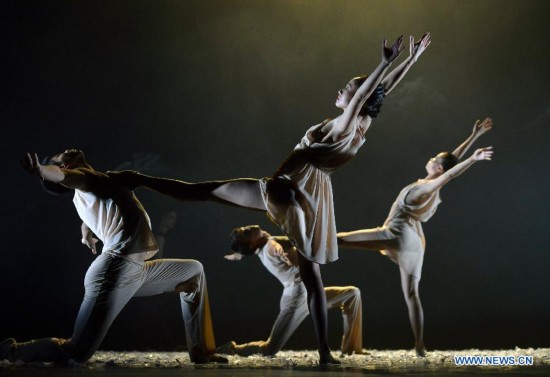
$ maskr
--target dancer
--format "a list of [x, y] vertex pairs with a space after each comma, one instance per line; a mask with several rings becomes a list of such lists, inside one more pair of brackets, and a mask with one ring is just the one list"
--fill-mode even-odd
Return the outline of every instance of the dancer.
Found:
[[307, 291], [309, 308], [314, 326], [320, 358], [320, 364], [339, 363], [330, 353], [327, 336], [327, 319], [326, 298], [321, 277], [319, 265], [334, 261], [338, 258], [336, 232], [330, 175], [354, 156], [365, 141], [365, 133], [378, 113], [385, 94], [392, 90], [430, 43], [430, 36], [427, 32], [417, 44], [410, 37], [410, 56], [384, 78], [389, 65], [401, 54], [402, 36], [389, 49], [384, 40], [382, 60], [370, 76], [353, 78], [338, 94], [335, 105], [344, 111], [341, 115], [310, 128], [289, 157], [270, 178], [259, 179], [239, 179], [193, 183], [147, 176], [131, 171], [121, 172], [119, 177], [133, 186], [141, 185], [183, 201], [208, 200], [267, 212], [268, 216], [289, 238], [298, 251], [298, 263], [301, 277]]
[[[237, 261], [248, 256], [257, 255], [266, 269], [281, 282], [284, 287], [280, 303], [280, 311], [275, 321], [268, 339], [241, 344], [231, 341], [219, 347], [216, 352], [230, 354], [237, 354], [241, 356], [249, 356], [253, 354], [261, 354], [267, 356], [274, 356], [282, 349], [290, 337], [309, 313], [307, 306], [306, 290], [299, 273], [298, 262], [298, 252], [286, 236], [274, 237], [256, 225], [234, 228], [230, 236], [232, 253], [225, 256], [227, 260]], [[343, 335], [341, 345], [342, 354], [362, 354], [362, 307], [360, 290], [355, 286], [336, 287], [324, 287], [328, 308], [337, 308], [341, 310], [343, 319]]]
[[475, 151], [470, 157], [459, 163], [458, 162], [471, 146], [475, 140], [492, 128], [493, 122], [489, 117], [482, 121], [476, 121], [471, 135], [457, 148], [452, 152], [442, 152], [429, 160], [425, 168], [428, 174], [425, 178], [412, 183], [403, 188], [392, 206], [389, 214], [382, 227], [338, 233], [338, 243], [342, 247], [376, 250], [387, 256], [400, 266], [401, 284], [408, 310], [411, 324], [415, 338], [415, 349], [418, 356], [425, 357], [425, 350], [423, 336], [423, 312], [419, 295], [419, 284], [424, 256], [425, 240], [421, 222], [426, 222], [433, 216], [440, 202], [439, 191], [444, 185], [461, 174], [478, 161], [490, 160], [493, 154], [492, 147], [481, 148]]
[[100, 345], [112, 322], [130, 299], [135, 296], [149, 296], [167, 292], [179, 292], [186, 333], [187, 345], [191, 361], [195, 363], [227, 362], [226, 358], [214, 354], [215, 347], [205, 275], [201, 264], [194, 260], [164, 259], [146, 262], [158, 249], [150, 227], [149, 218], [143, 207], [131, 190], [107, 174], [96, 171], [87, 163], [82, 151], [71, 149], [44, 160], [44, 166], [40, 164], [37, 155], [27, 154], [23, 163], [27, 172], [39, 175], [45, 188], [51, 192], [58, 193], [74, 190], [74, 204], [83, 222], [83, 241], [95, 252], [94, 233], [103, 243], [103, 251], [89, 267], [84, 281], [85, 293], [76, 321], [74, 331], [70, 339], [45, 338], [17, 344], [14, 339], [6, 339], [0, 345], [0, 359], [28, 362], [38, 361], [63, 363], [84, 362], [90, 358]]

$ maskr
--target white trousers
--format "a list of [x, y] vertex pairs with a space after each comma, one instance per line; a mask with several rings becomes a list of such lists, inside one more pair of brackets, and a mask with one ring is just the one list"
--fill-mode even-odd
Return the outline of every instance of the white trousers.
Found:
[[[269, 338], [264, 341], [256, 341], [235, 345], [235, 353], [245, 357], [253, 354], [274, 355], [283, 348], [290, 337], [301, 323], [309, 314], [307, 303], [307, 294], [303, 283], [285, 289], [280, 301], [280, 311], [272, 328]], [[348, 354], [357, 353], [362, 353], [362, 304], [360, 290], [352, 285], [344, 287], [325, 287], [328, 309], [337, 308], [341, 310], [343, 319], [343, 335], [341, 345], [342, 353]]]
[[175, 292], [179, 293], [186, 334], [187, 345], [191, 360], [214, 352], [215, 346], [205, 274], [201, 263], [195, 260], [171, 259], [162, 259], [145, 262], [136, 262], [129, 258], [108, 252], [104, 252], [95, 259], [88, 269], [84, 280], [85, 294], [76, 321], [73, 334], [70, 339], [45, 338], [16, 344], [15, 351], [18, 359], [27, 362], [38, 361], [67, 362], [71, 360], [83, 362], [89, 359], [99, 347], [113, 321], [132, 297], [156, 295], [165, 292]]

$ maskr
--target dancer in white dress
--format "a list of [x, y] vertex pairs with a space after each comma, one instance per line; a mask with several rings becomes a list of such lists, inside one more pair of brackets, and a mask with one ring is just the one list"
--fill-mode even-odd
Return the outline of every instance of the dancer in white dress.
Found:
[[408, 308], [410, 320], [415, 337], [415, 348], [418, 356], [425, 356], [425, 351], [423, 337], [423, 312], [419, 296], [419, 284], [424, 256], [425, 240], [421, 223], [429, 220], [434, 214], [440, 202], [439, 190], [451, 180], [461, 174], [478, 161], [490, 160], [493, 153], [491, 147], [478, 149], [472, 156], [460, 163], [458, 162], [478, 137], [491, 129], [493, 123], [490, 118], [486, 118], [483, 122], [477, 121], [470, 136], [457, 148], [452, 153], [444, 152], [429, 160], [426, 166], [427, 176], [406, 186], [400, 193], [391, 208], [389, 214], [382, 227], [338, 233], [338, 240], [340, 247], [358, 248], [376, 250], [387, 256], [400, 267], [402, 288]]
[[402, 36], [389, 49], [384, 41], [381, 62], [369, 76], [353, 78], [339, 93], [335, 105], [344, 111], [340, 116], [311, 127], [292, 153], [271, 178], [257, 179], [242, 178], [233, 180], [192, 183], [176, 180], [146, 176], [132, 171], [121, 172], [122, 179], [136, 186], [144, 186], [182, 201], [208, 200], [267, 212], [268, 217], [287, 235], [298, 251], [300, 273], [308, 295], [308, 305], [314, 325], [321, 364], [339, 363], [330, 353], [327, 337], [327, 305], [319, 265], [337, 260], [338, 253], [331, 181], [331, 174], [355, 155], [364, 142], [365, 134], [379, 111], [384, 96], [391, 91], [430, 44], [430, 34], [426, 33], [417, 44], [410, 36], [410, 55], [395, 69], [384, 77], [389, 66], [399, 55], [402, 50]]

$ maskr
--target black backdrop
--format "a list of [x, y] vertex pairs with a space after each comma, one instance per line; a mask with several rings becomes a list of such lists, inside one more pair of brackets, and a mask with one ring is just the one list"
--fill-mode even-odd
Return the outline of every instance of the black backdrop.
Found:
[[[84, 149], [93, 167], [102, 170], [124, 167], [193, 181], [239, 177], [269, 176], [310, 126], [339, 113], [333, 106], [337, 90], [355, 75], [371, 71], [379, 61], [381, 40], [431, 31], [433, 43], [397, 89], [387, 99], [358, 156], [332, 177], [339, 230], [350, 230], [381, 225], [395, 196], [404, 185], [423, 176], [426, 159], [442, 150], [455, 148], [468, 134], [476, 118], [493, 117], [495, 129], [480, 140], [478, 146], [493, 145], [496, 152], [493, 162], [478, 164], [442, 191], [443, 202], [435, 217], [424, 227], [428, 242], [421, 285], [426, 324], [425, 337], [427, 349], [549, 347], [549, 276], [548, 187], [550, 98], [548, 2], [475, 0], [423, 1], [196, 1], [6, 1], [2, 8], [1, 110], [3, 171], [1, 205], [3, 256], [0, 265], [1, 338], [13, 337], [70, 336], [83, 291], [82, 279], [93, 257], [79, 242], [79, 222], [69, 197], [50, 197], [20, 168], [19, 160], [26, 150], [48, 155], [72, 146]], [[276, 230], [262, 214], [208, 203], [178, 203], [145, 191], [137, 192], [156, 225], [165, 212], [175, 210], [180, 218], [166, 245], [166, 256], [200, 259], [206, 268], [217, 341], [266, 339], [277, 312], [281, 286], [253, 258], [235, 264], [222, 259], [231, 227], [257, 223], [276, 234]], [[364, 343], [367, 348], [412, 348], [413, 341], [396, 265], [376, 253], [341, 249], [339, 262], [322, 267], [325, 285], [355, 285], [362, 289], [364, 304]], [[176, 296], [134, 299], [116, 320], [102, 349], [179, 349], [184, 343], [183, 327]], [[312, 327], [307, 319], [287, 346], [291, 348], [315, 348]], [[330, 314], [331, 346], [337, 350], [342, 327], [338, 312]]]

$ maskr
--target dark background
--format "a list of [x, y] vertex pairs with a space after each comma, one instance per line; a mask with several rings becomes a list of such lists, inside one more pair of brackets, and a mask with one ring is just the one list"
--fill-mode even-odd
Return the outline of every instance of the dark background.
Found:
[[[11, 336], [21, 340], [45, 336], [69, 337], [83, 292], [82, 280], [93, 257], [80, 242], [80, 223], [69, 196], [53, 197], [43, 192], [35, 177], [27, 176], [18, 162], [25, 151], [36, 151], [41, 156], [73, 147], [82, 148], [95, 169], [129, 168], [192, 181], [270, 175], [311, 125], [340, 114], [333, 104], [338, 90], [353, 76], [369, 72], [379, 63], [382, 39], [431, 31], [433, 43], [399, 86], [389, 95], [358, 156], [332, 176], [339, 231], [380, 226], [400, 188], [424, 175], [425, 162], [441, 150], [452, 150], [467, 137], [476, 119], [492, 116], [495, 129], [476, 144], [495, 147], [494, 161], [479, 163], [442, 190], [443, 202], [435, 217], [424, 227], [428, 242], [421, 285], [426, 324], [425, 337], [427, 349], [549, 347], [549, 237], [548, 225], [550, 82], [549, 68], [549, 1], [432, 0], [428, 1], [8, 1], [2, 3], [1, 140], [3, 167], [1, 209], [3, 256], [0, 265], [1, 338]], [[167, 256], [199, 259], [206, 268], [217, 342], [266, 339], [278, 309], [281, 286], [254, 257], [234, 264], [222, 258], [228, 247], [227, 235], [234, 226], [257, 223], [276, 234], [264, 214], [208, 203], [180, 203], [140, 189], [137, 193], [156, 225], [166, 211], [175, 210], [180, 218], [164, 250]], [[413, 339], [400, 286], [398, 268], [386, 258], [369, 251], [340, 250], [340, 260], [322, 268], [325, 285], [355, 285], [362, 289], [364, 304], [364, 348], [412, 348]], [[185, 345], [179, 302], [175, 295], [134, 299], [118, 317], [103, 344], [102, 349], [179, 349]], [[316, 348], [311, 324], [307, 319], [286, 346], [290, 348]], [[338, 350], [342, 324], [339, 313], [330, 313], [331, 346]]]

